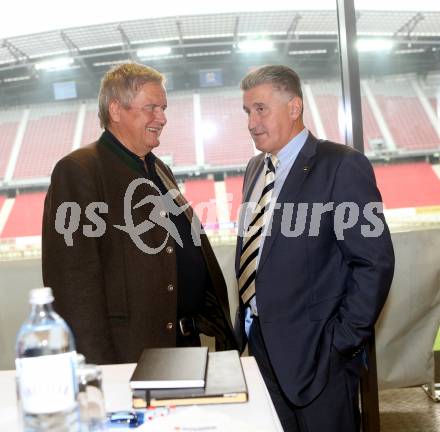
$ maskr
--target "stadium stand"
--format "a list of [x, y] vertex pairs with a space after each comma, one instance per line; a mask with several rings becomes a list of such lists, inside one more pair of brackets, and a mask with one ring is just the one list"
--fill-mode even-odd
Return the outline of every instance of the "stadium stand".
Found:
[[388, 81], [371, 81], [370, 87], [380, 108], [382, 114], [393, 136], [396, 146], [400, 150], [426, 150], [440, 147], [440, 139], [433, 127], [420, 101], [407, 81], [392, 80]]
[[378, 95], [377, 99], [382, 112], [388, 124], [397, 146], [408, 150], [429, 149], [438, 148], [440, 145], [440, 140], [428, 119], [419, 100], [414, 97], [396, 96], [392, 97], [388, 96]]
[[247, 117], [243, 110], [243, 106], [241, 93], [236, 91], [223, 91], [217, 92], [202, 93], [200, 99], [202, 119], [201, 129], [203, 133], [203, 140], [205, 160], [206, 165], [217, 166], [223, 166], [244, 165], [254, 154], [254, 146], [251, 137], [247, 128]]
[[[343, 113], [341, 88], [339, 83], [316, 83], [311, 86], [314, 95], [327, 137], [329, 140], [340, 143], [345, 143], [345, 138], [342, 127], [343, 117]], [[365, 97], [362, 97], [363, 130], [364, 142], [364, 150], [369, 153], [372, 149], [370, 143], [371, 140], [375, 140], [382, 139], [382, 135], [368, 103]], [[307, 109], [305, 109], [304, 118], [306, 126], [308, 125], [310, 120], [307, 119]], [[313, 129], [309, 127], [312, 132], [314, 133]]]
[[311, 86], [312, 91], [319, 111], [326, 135], [326, 139], [340, 143], [345, 143], [345, 138], [341, 130], [340, 125], [342, 109], [341, 92], [341, 87], [337, 82], [329, 83], [331, 82], [321, 83], [314, 82]]
[[440, 205], [440, 180], [437, 176], [429, 163], [422, 162], [420, 163], [410, 163], [391, 165], [375, 165], [374, 169], [378, 185], [381, 192], [385, 209]]
[[20, 111], [2, 111], [0, 114], [0, 179], [3, 179], [5, 175], [7, 166], [11, 153], [17, 131], [19, 122], [20, 115]]
[[44, 200], [46, 193], [44, 192], [37, 192], [33, 193], [24, 193], [16, 197], [16, 198], [8, 219], [0, 236], [0, 238], [7, 238], [33, 236], [41, 236], [42, 229], [41, 224], [43, 214]]
[[[202, 91], [199, 98], [190, 92], [171, 92], [168, 97], [169, 107], [167, 111], [168, 124], [161, 137], [161, 144], [154, 152], [182, 172], [188, 172], [196, 167], [196, 134], [199, 130], [203, 138], [204, 168], [209, 174], [209, 167], [243, 167], [254, 154], [254, 147], [247, 129], [246, 117], [242, 109], [241, 92], [235, 88], [224, 88], [220, 90]], [[65, 102], [31, 106], [28, 121], [12, 181], [23, 179], [31, 186], [33, 180], [49, 176], [56, 161], [71, 151], [79, 113], [84, 112], [84, 122], [81, 126], [78, 145], [84, 145], [97, 139], [101, 133], [97, 113], [97, 100], [89, 100], [84, 102]], [[440, 148], [440, 140], [413, 88], [404, 81], [395, 80], [370, 81], [369, 86], [378, 104], [380, 111], [396, 143], [398, 153], [433, 150]], [[429, 163], [414, 162], [374, 166], [377, 180], [387, 209], [440, 205], [440, 180]], [[212, 179], [185, 180], [185, 196], [197, 207], [202, 203], [209, 203], [207, 208], [199, 207], [197, 211], [207, 229], [216, 229], [220, 220], [235, 223], [241, 201], [242, 175], [225, 177], [225, 184], [216, 184]], [[2, 239], [13, 237], [37, 236], [41, 234], [40, 223], [45, 193], [31, 193], [25, 192], [18, 195], [1, 234]], [[340, 95], [340, 85], [336, 82], [318, 82], [310, 84], [324, 128], [329, 139], [341, 142], [343, 138], [339, 130], [338, 115]], [[25, 107], [0, 110], [0, 184], [4, 178], [16, 136]], [[364, 96], [362, 102], [365, 150], [370, 153], [375, 150], [369, 144], [371, 140], [382, 139], [381, 133], [368, 101]], [[439, 104], [429, 87], [420, 85], [437, 117]], [[304, 120], [307, 127], [316, 135], [315, 122], [306, 102], [304, 109]], [[230, 204], [229, 219], [218, 215], [218, 211], [226, 208]], [[219, 190], [232, 195], [232, 201], [227, 203], [224, 193], [216, 193], [216, 185]], [[0, 209], [5, 199], [3, 194], [0, 198]], [[200, 109], [200, 117], [193, 114]]]
[[[435, 206], [440, 206], [440, 180], [429, 163], [420, 162], [416, 163], [406, 163], [391, 165], [375, 165], [374, 168], [379, 188], [382, 194], [385, 208], [390, 209], [414, 207]], [[17, 197], [3, 231], [0, 235], [1, 239], [17, 237], [36, 236], [41, 235], [41, 222], [45, 193], [39, 192], [37, 193], [23, 193]], [[195, 180], [186, 180], [184, 186], [186, 197], [196, 209], [197, 213], [203, 224], [208, 230], [218, 228], [217, 201], [214, 179], [197, 179]], [[237, 222], [239, 208], [241, 203], [243, 176], [225, 177], [225, 188], [227, 193], [232, 195], [230, 218], [230, 222]], [[0, 210], [6, 198], [0, 194]]]
[[363, 96], [361, 102], [362, 106], [363, 126], [364, 147], [364, 151], [368, 152], [372, 150], [372, 147], [370, 143], [373, 140], [383, 140], [382, 134], [373, 115], [370, 107], [366, 99]]
[[102, 132], [99, 122], [97, 107], [97, 100], [87, 102], [86, 114], [85, 115], [84, 124], [81, 142], [81, 146], [89, 144], [97, 140], [100, 136]]
[[235, 176], [233, 177], [226, 177], [225, 180], [226, 192], [231, 195], [232, 200], [230, 202], [230, 218], [231, 222], [238, 222], [238, 213], [242, 200], [242, 189], [244, 177], [242, 176]]
[[303, 119], [305, 127], [310, 130], [313, 134], [314, 136], [318, 137], [316, 130], [315, 122], [313, 118], [311, 113], [310, 108], [307, 103], [304, 103], [303, 112]]
[[[9, 215], [8, 211], [10, 210], [4, 207], [4, 205], [7, 198], [6, 196], [2, 195], [0, 195], [0, 238], [1, 240], [1, 234], [6, 223]], [[2, 241], [0, 240], [0, 250]]]
[[[197, 166], [196, 148], [196, 130], [202, 134], [205, 168], [223, 166], [227, 167], [244, 166], [254, 154], [254, 146], [247, 130], [246, 116], [242, 110], [241, 93], [237, 88], [222, 88], [221, 91], [202, 92], [200, 96], [200, 125], [194, 114], [194, 95], [189, 92], [174, 92], [169, 94], [167, 112], [168, 124], [162, 133], [161, 142], [155, 153], [173, 166], [183, 170]], [[31, 106], [29, 118], [12, 180], [48, 177], [55, 163], [72, 149], [76, 123], [81, 107], [80, 103], [76, 101]], [[383, 82], [370, 81], [369, 83], [382, 115], [390, 130], [399, 152], [425, 151], [440, 148], [440, 140], [421, 103], [406, 81], [395, 80]], [[336, 82], [315, 82], [310, 84], [327, 138], [339, 142], [345, 142], [340, 129], [340, 85]], [[0, 111], [0, 181], [4, 177], [24, 108]], [[86, 105], [84, 123], [80, 132], [79, 146], [95, 141], [101, 134], [97, 113], [97, 100], [87, 100]], [[366, 98], [362, 97], [365, 151], [377, 150], [370, 145], [371, 140], [379, 140], [383, 138]], [[305, 102], [304, 123], [316, 136], [316, 126], [309, 107]], [[430, 96], [429, 102], [438, 118], [438, 98]], [[423, 88], [426, 94], [432, 94], [429, 89]]]
[[193, 180], [186, 180], [184, 184], [185, 194], [186, 199], [189, 201], [194, 208], [198, 217], [206, 228], [215, 228], [215, 225], [218, 223], [217, 210], [215, 188], [214, 180], [208, 179], [197, 179]]
[[439, 99], [433, 98], [431, 98], [429, 99], [432, 107], [438, 119], [440, 119], [440, 96]]
[[422, 90], [422, 91], [427, 97], [431, 105], [438, 120], [440, 121], [440, 74], [436, 73], [432, 73], [427, 75], [423, 80], [419, 80], [418, 83]]
[[173, 167], [192, 167], [196, 165], [195, 137], [194, 132], [194, 110], [192, 93], [174, 93], [173, 96], [168, 98], [168, 107], [166, 111], [167, 125], [162, 132], [160, 140], [161, 145], [153, 151], [159, 157], [163, 156], [171, 158]]
[[53, 103], [53, 104], [35, 107], [31, 109], [30, 116], [13, 176], [14, 179], [20, 179], [36, 177], [45, 177], [50, 175], [54, 165], [60, 158], [69, 152], [72, 148], [73, 139], [78, 107], [78, 103]]

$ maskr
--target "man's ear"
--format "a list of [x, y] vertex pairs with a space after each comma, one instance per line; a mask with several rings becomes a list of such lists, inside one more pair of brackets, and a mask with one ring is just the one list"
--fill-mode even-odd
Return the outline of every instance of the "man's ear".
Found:
[[303, 103], [301, 98], [297, 96], [294, 96], [289, 102], [289, 103], [290, 114], [294, 121], [301, 117], [303, 109]]
[[111, 122], [116, 123], [120, 122], [121, 110], [122, 108], [120, 103], [116, 100], [115, 101], [114, 99], [110, 101], [109, 106], [109, 114]]

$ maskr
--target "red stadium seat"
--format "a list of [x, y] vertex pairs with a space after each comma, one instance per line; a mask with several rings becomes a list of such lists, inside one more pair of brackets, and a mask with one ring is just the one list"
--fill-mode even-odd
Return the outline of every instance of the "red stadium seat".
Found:
[[73, 143], [74, 131], [77, 117], [78, 105], [76, 104], [59, 106], [55, 104], [53, 106], [40, 108], [36, 107], [31, 110], [31, 113], [13, 176], [14, 179], [20, 179], [36, 177], [45, 177], [50, 175], [54, 165], [59, 159], [71, 151]]
[[174, 94], [168, 101], [168, 107], [165, 113], [167, 118], [167, 123], [160, 137], [160, 146], [153, 151], [158, 156], [170, 156], [172, 160], [172, 165], [176, 167], [192, 167], [196, 165], [195, 137], [194, 128], [194, 118], [193, 95], [189, 93], [185, 94]]
[[242, 200], [242, 189], [244, 177], [242, 176], [235, 176], [233, 177], [227, 177], [225, 180], [226, 192], [231, 195], [232, 200], [230, 202], [230, 222], [238, 222], [238, 213]]
[[7, 166], [11, 153], [17, 131], [18, 126], [18, 122], [2, 122], [0, 125], [0, 179], [4, 178], [6, 171]]
[[202, 223], [207, 228], [215, 228], [218, 223], [215, 189], [215, 184], [214, 180], [204, 179], [198, 179], [194, 180], [185, 180], [185, 198], [191, 203]]
[[9, 217], [3, 230], [0, 234], [0, 238], [6, 238], [30, 236], [40, 236], [42, 231], [42, 220], [44, 204], [44, 200], [46, 193], [42, 192], [38, 192], [34, 193], [25, 193], [16, 197], [15, 202], [9, 215]]
[[241, 94], [237, 91], [224, 91], [221, 93], [207, 93], [201, 95], [201, 106], [203, 139], [205, 159], [205, 163], [212, 166], [224, 166], [245, 165], [254, 154], [254, 145], [247, 127], [247, 117], [243, 111]]
[[385, 207], [389, 209], [396, 208], [416, 207], [423, 206], [440, 205], [440, 180], [428, 163], [420, 162], [422, 163], [410, 163], [391, 165], [375, 165], [374, 170], [376, 175], [378, 186], [381, 192]]
[[401, 96], [377, 95], [376, 98], [386, 122], [394, 139], [397, 148], [409, 150], [420, 150], [440, 148], [440, 140], [428, 118], [418, 98], [409, 96]]
[[6, 199], [6, 197], [2, 195], [0, 195], [0, 212], [1, 212], [3, 205]]
[[99, 122], [98, 113], [96, 109], [87, 110], [85, 115], [83, 132], [82, 135], [81, 146], [89, 144], [97, 140], [100, 136], [102, 134], [102, 130]]

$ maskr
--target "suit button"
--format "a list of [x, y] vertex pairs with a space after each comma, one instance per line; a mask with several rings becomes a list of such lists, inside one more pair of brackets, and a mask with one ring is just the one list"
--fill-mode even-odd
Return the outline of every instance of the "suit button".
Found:
[[175, 287], [171, 284], [170, 283], [167, 287], [167, 291], [169, 292], [173, 292], [174, 288]]
[[172, 322], [168, 322], [166, 325], [166, 329], [169, 331], [173, 329], [174, 325]]
[[173, 253], [174, 249], [173, 247], [169, 246], [166, 248], [166, 252], [169, 254]]
[[160, 216], [162, 217], [166, 217], [166, 211], [162, 210], [161, 212], [160, 210]]

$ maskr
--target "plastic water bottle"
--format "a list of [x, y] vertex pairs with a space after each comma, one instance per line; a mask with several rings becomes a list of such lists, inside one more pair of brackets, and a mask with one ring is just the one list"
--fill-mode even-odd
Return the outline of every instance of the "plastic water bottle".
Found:
[[31, 314], [18, 332], [16, 346], [16, 366], [19, 403], [22, 416], [23, 428], [24, 432], [80, 432], [80, 423], [77, 399], [76, 353], [72, 333], [63, 319], [53, 311], [52, 304], [54, 299], [51, 288], [32, 289], [30, 293]]

